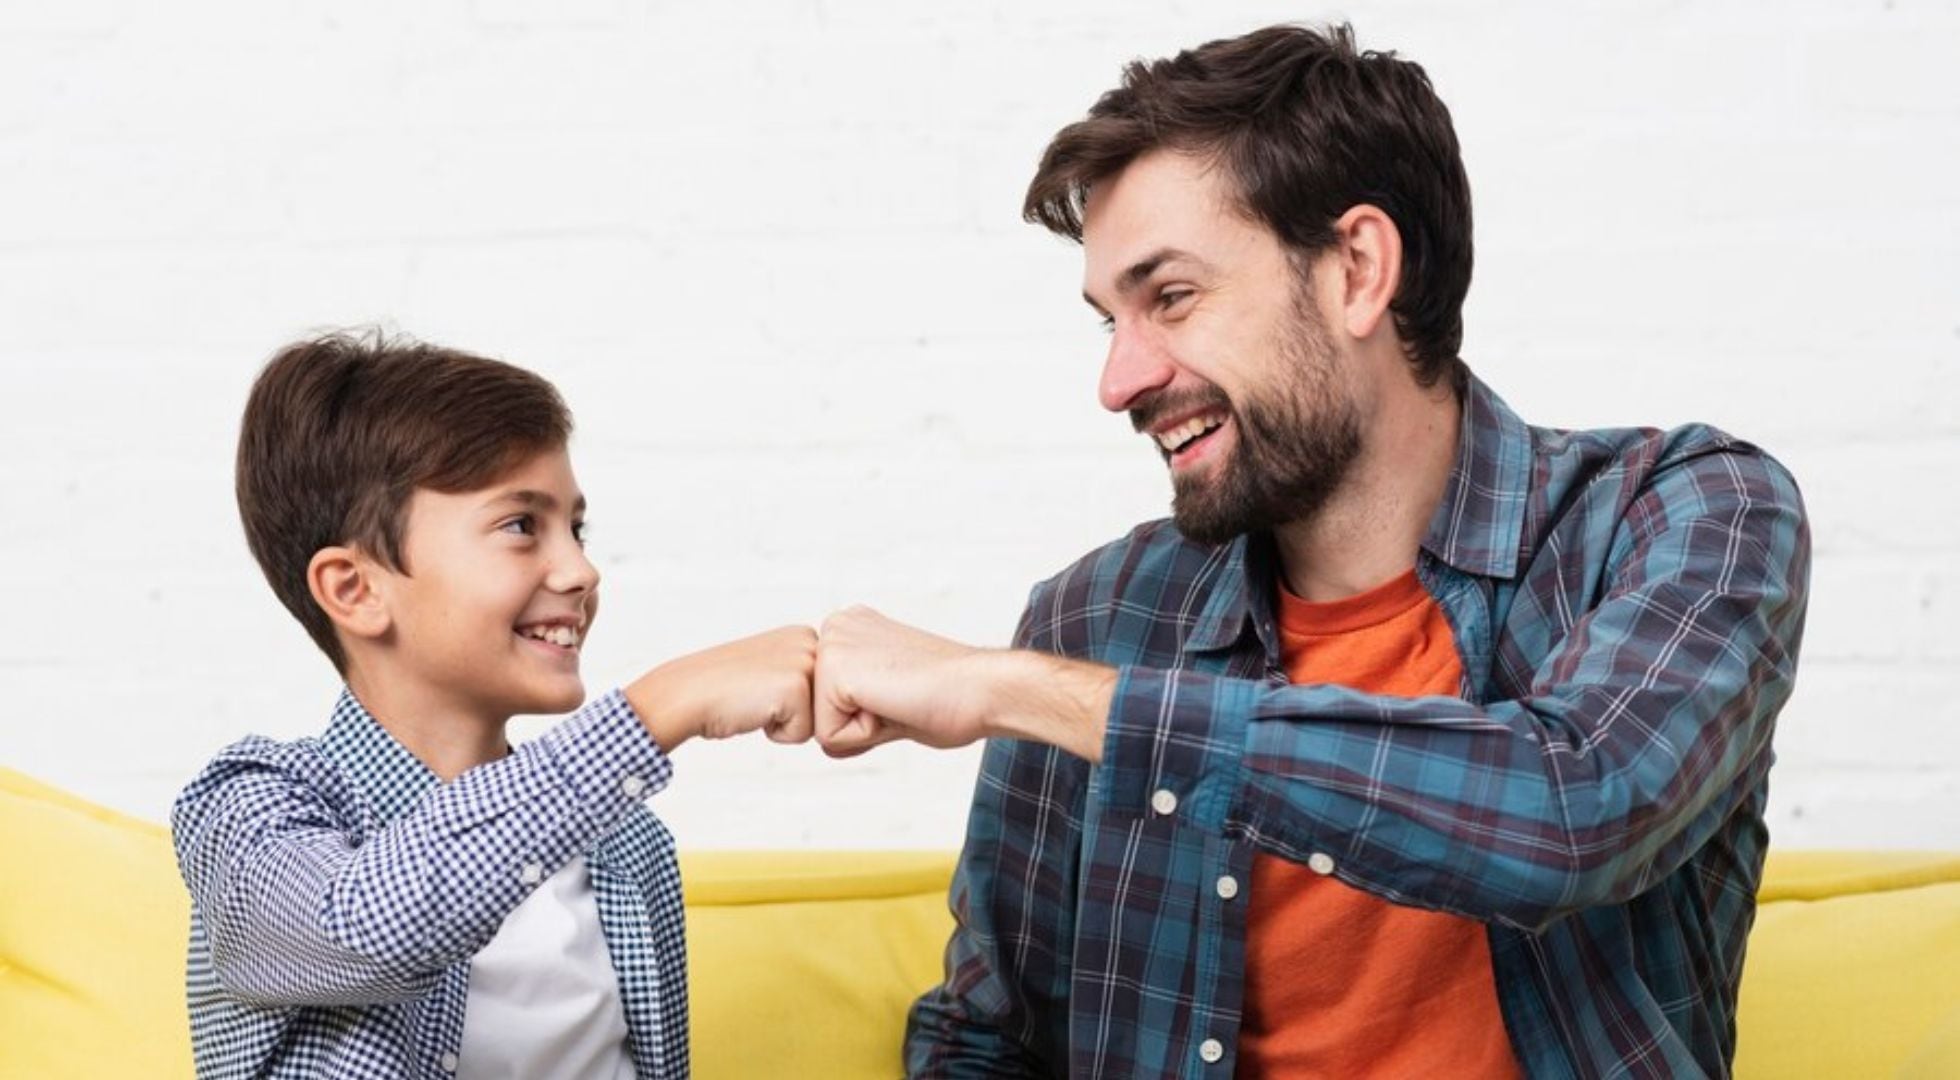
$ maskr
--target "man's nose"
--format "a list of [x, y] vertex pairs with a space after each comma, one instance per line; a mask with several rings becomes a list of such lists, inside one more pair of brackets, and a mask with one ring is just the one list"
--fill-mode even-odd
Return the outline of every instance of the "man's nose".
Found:
[[1119, 325], [1113, 333], [1099, 384], [1099, 401], [1104, 408], [1113, 412], [1126, 412], [1143, 395], [1161, 389], [1172, 381], [1175, 371], [1169, 356], [1147, 329], [1139, 330]]

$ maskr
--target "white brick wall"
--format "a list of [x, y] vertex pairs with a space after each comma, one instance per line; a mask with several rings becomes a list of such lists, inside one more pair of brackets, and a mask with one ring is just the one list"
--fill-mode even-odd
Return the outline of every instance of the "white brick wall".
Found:
[[[1004, 641], [1029, 584], [1167, 503], [1155, 458], [1092, 399], [1102, 339], [1078, 300], [1075, 252], [1016, 219], [1020, 191], [1045, 138], [1115, 79], [1120, 62], [1313, 12], [1293, 4], [1035, 3], [368, 2], [319, 5], [8, 2], [0, 15], [0, 761], [152, 818], [212, 750], [247, 730], [288, 737], [317, 728], [334, 689], [330, 671], [272, 600], [242, 546], [228, 487], [235, 420], [251, 375], [273, 347], [313, 326], [375, 320], [531, 365], [559, 382], [581, 418], [575, 457], [593, 499], [608, 611], [586, 661], [595, 681], [614, 682], [674, 653], [858, 600], [976, 642]], [[1455, 113], [1477, 197], [1479, 256], [1465, 354], [1530, 419], [1555, 424], [1715, 422], [1771, 447], [1804, 483], [1816, 526], [1814, 601], [1801, 685], [1782, 723], [1773, 812], [1779, 844], [1960, 847], [1960, 176], [1960, 18], [1950, 3], [1594, 4], [1348, 5], [1364, 41], [1422, 60]], [[692, 846], [956, 845], [976, 756], [890, 749], [845, 765], [759, 742], [688, 746], [662, 810]]]

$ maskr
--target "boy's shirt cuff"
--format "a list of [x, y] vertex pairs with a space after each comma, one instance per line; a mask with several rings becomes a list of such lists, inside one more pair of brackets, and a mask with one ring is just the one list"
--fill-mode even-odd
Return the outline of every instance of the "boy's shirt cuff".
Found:
[[662, 751], [621, 690], [613, 689], [591, 701], [536, 740], [557, 765], [564, 780], [584, 797], [597, 815], [615, 817], [669, 785], [673, 772], [672, 759]]

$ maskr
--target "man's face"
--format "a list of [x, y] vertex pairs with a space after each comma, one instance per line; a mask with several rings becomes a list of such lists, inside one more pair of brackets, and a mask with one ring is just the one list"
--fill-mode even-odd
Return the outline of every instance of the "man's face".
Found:
[[596, 613], [598, 573], [583, 551], [584, 503], [564, 448], [532, 456], [487, 487], [458, 494], [418, 489], [409, 501], [403, 545], [404, 573], [385, 575], [395, 646], [409, 677], [418, 680], [427, 698], [459, 712], [498, 722], [515, 714], [568, 712], [585, 698], [579, 667], [580, 650]]
[[1234, 209], [1228, 177], [1199, 158], [1160, 150], [1142, 157], [1091, 191], [1084, 213], [1085, 298], [1107, 321], [1112, 337], [1098, 393], [1105, 408], [1129, 413], [1136, 429], [1150, 437], [1172, 472], [1175, 524], [1187, 537], [1213, 543], [1311, 517], [1339, 486], [1362, 446], [1360, 389], [1326, 324], [1313, 281], [1303, 281], [1274, 233]]

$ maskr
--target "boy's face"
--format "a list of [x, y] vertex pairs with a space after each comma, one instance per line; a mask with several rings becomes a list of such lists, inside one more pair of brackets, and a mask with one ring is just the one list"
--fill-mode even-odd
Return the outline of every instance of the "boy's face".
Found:
[[582, 550], [585, 504], [564, 448], [532, 456], [486, 488], [452, 495], [418, 488], [408, 504], [403, 543], [405, 573], [386, 574], [385, 594], [392, 623], [389, 640], [396, 675], [419, 682], [421, 695], [436, 709], [498, 722], [516, 714], [566, 712], [585, 699], [578, 655], [596, 614], [599, 574]]

